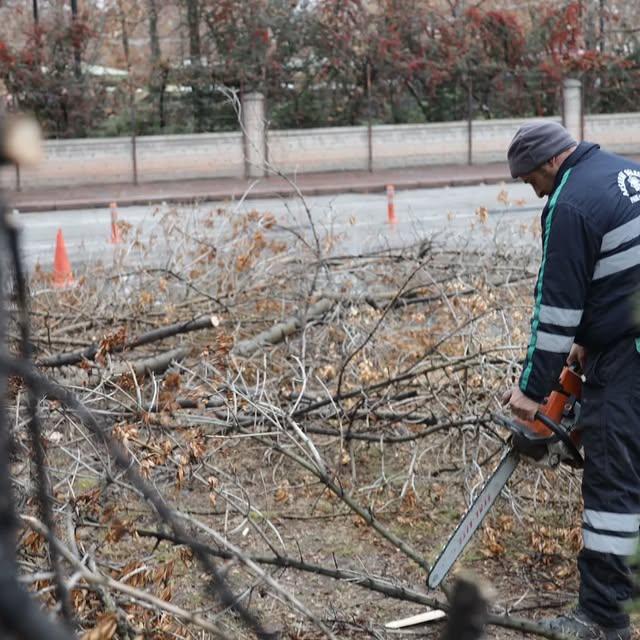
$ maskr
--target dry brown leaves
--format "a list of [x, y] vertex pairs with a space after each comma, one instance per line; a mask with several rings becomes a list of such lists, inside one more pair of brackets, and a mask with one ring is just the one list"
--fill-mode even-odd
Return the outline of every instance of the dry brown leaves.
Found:
[[81, 640], [111, 640], [114, 636], [118, 627], [117, 614], [107, 614], [101, 617], [100, 617], [93, 629], [86, 632], [81, 636]]
[[104, 365], [106, 354], [111, 353], [115, 350], [123, 348], [126, 343], [127, 337], [127, 328], [123, 326], [112, 332], [104, 336], [100, 342], [98, 351], [95, 357], [96, 362]]

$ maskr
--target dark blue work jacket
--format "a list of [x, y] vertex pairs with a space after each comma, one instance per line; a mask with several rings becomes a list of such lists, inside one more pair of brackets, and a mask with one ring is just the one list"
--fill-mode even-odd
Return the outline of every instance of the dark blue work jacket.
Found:
[[640, 165], [622, 157], [602, 151], [598, 145], [583, 142], [562, 164], [556, 178], [553, 190], [542, 213], [542, 257], [534, 294], [534, 309], [531, 321], [531, 337], [520, 381], [520, 389], [531, 398], [539, 402], [553, 389], [574, 341], [591, 350], [601, 350], [625, 337], [640, 335]]

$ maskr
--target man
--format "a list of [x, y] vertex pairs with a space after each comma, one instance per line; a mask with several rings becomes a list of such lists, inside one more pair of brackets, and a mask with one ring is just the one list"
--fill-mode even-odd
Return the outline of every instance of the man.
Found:
[[597, 144], [577, 143], [561, 125], [552, 122], [536, 121], [521, 126], [509, 146], [508, 159], [512, 176], [532, 186], [538, 197], [548, 197], [542, 215], [542, 257], [535, 289], [530, 341], [519, 382], [503, 399], [515, 415], [530, 420], [554, 386], [565, 362], [579, 364], [585, 376], [581, 413], [585, 462], [582, 486], [583, 501], [583, 548], [578, 557], [580, 584], [578, 607], [569, 614], [543, 622], [548, 628], [577, 638], [630, 639], [629, 617], [623, 607], [632, 594], [632, 577], [626, 561], [637, 549], [640, 520], [640, 305], [640, 165], [601, 150]]

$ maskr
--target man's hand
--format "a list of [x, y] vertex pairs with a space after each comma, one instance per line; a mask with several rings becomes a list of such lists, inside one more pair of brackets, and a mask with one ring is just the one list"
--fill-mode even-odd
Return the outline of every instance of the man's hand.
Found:
[[571, 366], [572, 365], [577, 363], [579, 366], [581, 371], [584, 372], [586, 363], [587, 353], [586, 348], [578, 344], [574, 343], [571, 348], [569, 355], [567, 359], [567, 364]]
[[539, 404], [525, 395], [517, 385], [503, 394], [502, 403], [510, 409], [514, 415], [524, 420], [533, 421], [535, 417], [535, 413], [539, 410], [540, 406]]

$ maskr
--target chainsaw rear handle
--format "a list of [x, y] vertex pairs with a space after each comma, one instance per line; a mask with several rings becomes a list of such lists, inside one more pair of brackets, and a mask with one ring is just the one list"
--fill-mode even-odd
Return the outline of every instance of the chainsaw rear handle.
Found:
[[543, 423], [566, 447], [574, 463], [578, 468], [582, 468], [584, 465], [584, 459], [566, 431], [560, 426], [546, 415], [540, 411], [537, 411], [535, 415], [535, 419]]

